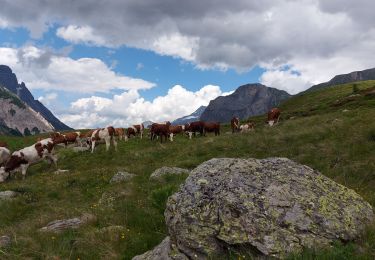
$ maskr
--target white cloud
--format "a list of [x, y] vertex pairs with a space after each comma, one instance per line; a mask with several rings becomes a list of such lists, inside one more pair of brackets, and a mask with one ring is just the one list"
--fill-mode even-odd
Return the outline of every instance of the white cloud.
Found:
[[158, 96], [152, 101], [147, 101], [142, 98], [136, 90], [124, 92], [120, 95], [115, 95], [112, 99], [93, 96], [89, 98], [83, 98], [76, 101], [71, 104], [71, 113], [59, 116], [67, 124], [76, 128], [93, 128], [105, 125], [126, 126], [142, 122], [146, 120], [151, 120], [155, 122], [159, 122], [169, 120], [173, 120], [191, 113], [201, 106], [208, 105], [209, 101], [223, 94], [219, 86], [207, 85], [194, 92], [186, 89], [180, 85], [174, 85], [165, 96]]
[[83, 43], [91, 45], [97, 45], [101, 46], [105, 45], [110, 46], [110, 44], [106, 42], [104, 38], [94, 33], [93, 29], [89, 26], [85, 26], [69, 25], [69, 26], [57, 28], [56, 35], [66, 40], [75, 44]]
[[57, 93], [53, 92], [52, 93], [48, 93], [44, 96], [39, 97], [38, 100], [42, 103], [48, 106], [51, 105], [52, 102], [55, 102], [58, 96]]
[[144, 67], [143, 63], [137, 63], [136, 70], [140, 70], [144, 68]]
[[156, 84], [137, 78], [133, 78], [115, 73], [102, 60], [94, 58], [86, 58], [74, 59], [67, 57], [58, 55], [50, 51], [41, 49], [33, 46], [27, 46], [19, 49], [13, 48], [0, 48], [0, 64], [5, 64], [9, 65], [21, 81], [27, 82], [27, 86], [31, 89], [59, 90], [73, 92], [89, 93], [100, 92], [108, 92], [114, 89], [128, 90], [137, 89], [151, 89]]

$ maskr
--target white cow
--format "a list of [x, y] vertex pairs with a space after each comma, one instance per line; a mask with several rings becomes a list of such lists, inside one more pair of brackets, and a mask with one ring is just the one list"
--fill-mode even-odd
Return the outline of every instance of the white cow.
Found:
[[10, 157], [10, 153], [9, 149], [8, 149], [5, 147], [0, 147], [0, 166], [1, 166], [7, 162]]

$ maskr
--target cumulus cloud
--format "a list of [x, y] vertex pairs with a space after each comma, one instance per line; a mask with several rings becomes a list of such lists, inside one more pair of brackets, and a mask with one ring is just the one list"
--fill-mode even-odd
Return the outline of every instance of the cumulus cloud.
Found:
[[137, 89], [151, 89], [156, 84], [137, 78], [133, 78], [115, 73], [102, 60], [94, 58], [87, 58], [73, 59], [69, 57], [63, 56], [48, 50], [41, 49], [34, 46], [26, 46], [18, 49], [14, 48], [0, 48], [0, 64], [6, 64], [11, 67], [21, 81], [27, 82], [27, 86], [31, 89], [60, 90], [65, 91], [86, 93], [103, 92], [108, 92], [114, 89], [128, 90]]
[[71, 104], [70, 113], [61, 115], [60, 118], [67, 124], [76, 128], [93, 128], [105, 125], [123, 126], [127, 126], [149, 120], [156, 122], [160, 122], [168, 120], [173, 120], [191, 113], [203, 105], [208, 105], [209, 101], [223, 94], [219, 86], [207, 85], [194, 92], [188, 90], [180, 85], [174, 85], [165, 96], [159, 96], [151, 101], [147, 101], [139, 95], [138, 91], [134, 90], [126, 91], [119, 95], [114, 95], [112, 99], [94, 96], [87, 98], [83, 98], [76, 101]]
[[[271, 83], [294, 92], [307, 87], [309, 83], [328, 79], [337, 73], [338, 68], [344, 69], [338, 73], [348, 72], [374, 66], [375, 55], [373, 51], [374, 43], [375, 17], [372, 11], [375, 7], [374, 0], [300, 0], [296, 1], [284, 0], [266, 0], [262, 1], [248, 0], [227, 1], [223, 0], [209, 0], [199, 3], [195, 1], [139, 0], [119, 1], [115, 0], [98, 2], [94, 5], [90, 0], [72, 1], [45, 1], [41, 0], [29, 1], [14, 0], [3, 3], [0, 12], [0, 26], [13, 27], [21, 26], [29, 29], [33, 37], [40, 37], [53, 23], [61, 27], [57, 31], [58, 36], [74, 44], [79, 43], [111, 47], [124, 45], [153, 51], [161, 55], [167, 55], [180, 58], [193, 63], [200, 69], [223, 69], [234, 68], [239, 71], [245, 71], [259, 65], [269, 70], [262, 77], [262, 81]], [[335, 61], [344, 63], [332, 65]], [[285, 72], [285, 67], [292, 69]]]

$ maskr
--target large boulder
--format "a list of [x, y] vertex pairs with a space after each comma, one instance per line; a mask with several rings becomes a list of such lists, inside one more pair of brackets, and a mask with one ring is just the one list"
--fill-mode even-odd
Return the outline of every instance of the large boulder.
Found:
[[304, 247], [315, 248], [327, 246], [335, 240], [348, 241], [355, 239], [373, 219], [374, 215], [372, 207], [355, 192], [335, 182], [309, 167], [297, 163], [285, 158], [251, 159], [236, 159], [223, 158], [213, 159], [203, 163], [193, 170], [180, 190], [168, 199], [165, 217], [170, 237], [170, 245], [175, 245], [179, 253], [186, 255], [190, 259], [204, 259], [210, 256], [225, 254], [229, 248], [240, 248], [258, 255], [272, 256], [282, 258], [291, 253], [299, 253]]

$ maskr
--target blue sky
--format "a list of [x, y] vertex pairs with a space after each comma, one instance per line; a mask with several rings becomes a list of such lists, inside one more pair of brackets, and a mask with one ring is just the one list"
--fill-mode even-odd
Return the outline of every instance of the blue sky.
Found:
[[372, 13], [375, 3], [370, 0], [360, 0], [360, 4], [347, 0], [304, 0], [292, 1], [284, 0], [254, 1], [250, 0], [220, 1], [208, 0], [203, 3], [192, 1], [185, 2], [164, 0], [147, 1], [141, 0], [94, 2], [88, 0], [72, 1], [43, 1], [5, 0], [0, 10], [0, 63], [10, 66], [20, 80], [24, 81], [35, 97], [43, 103], [66, 124], [78, 128], [88, 128], [106, 125], [124, 126], [146, 120], [159, 121], [171, 120], [191, 113], [200, 106], [221, 95], [227, 95], [241, 85], [257, 82], [295, 94], [317, 83], [327, 81], [335, 75], [374, 67], [375, 29], [375, 18]]

